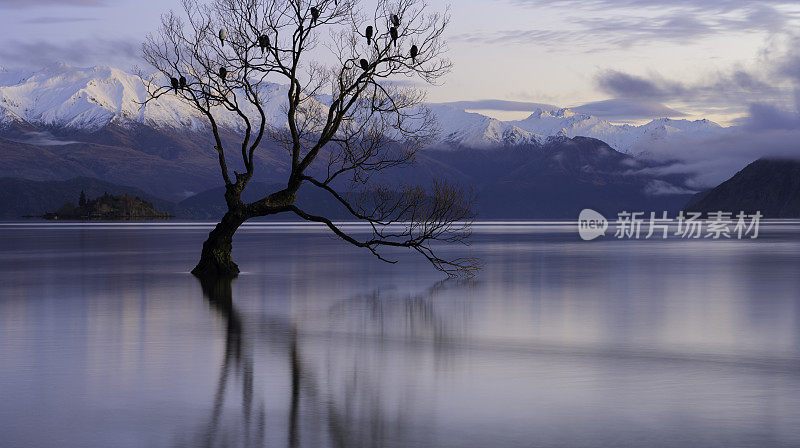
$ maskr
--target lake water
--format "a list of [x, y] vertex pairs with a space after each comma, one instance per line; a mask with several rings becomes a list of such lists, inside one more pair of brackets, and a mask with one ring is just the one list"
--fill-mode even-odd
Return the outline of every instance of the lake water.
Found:
[[446, 282], [421, 259], [400, 253], [398, 265], [387, 265], [309, 225], [257, 224], [244, 227], [235, 240], [235, 258], [244, 272], [234, 283], [203, 284], [187, 273], [209, 228], [207, 224], [0, 224], [0, 447], [364, 447], [800, 447], [800, 222], [780, 222], [763, 226], [761, 238], [753, 241], [620, 241], [609, 238], [583, 243], [572, 224], [518, 223], [479, 224], [471, 248], [446, 248], [448, 254], [472, 253], [486, 265], [476, 280]]

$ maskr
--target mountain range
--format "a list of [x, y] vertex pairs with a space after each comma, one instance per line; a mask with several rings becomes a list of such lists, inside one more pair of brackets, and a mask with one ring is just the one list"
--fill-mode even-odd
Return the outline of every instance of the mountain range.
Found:
[[[657, 164], [642, 156], [651, 142], [682, 138], [701, 138], [725, 130], [714, 122], [658, 119], [640, 126], [620, 125], [567, 109], [543, 105], [525, 120], [503, 121], [465, 110], [457, 104], [430, 104], [440, 128], [439, 139], [418, 154], [415, 166], [384, 172], [386, 182], [428, 183], [434, 176], [473, 186], [478, 200], [478, 210], [483, 218], [539, 218], [574, 217], [582, 207], [592, 207], [607, 213], [625, 209], [678, 210], [695, 192], [681, 175], [655, 175]], [[147, 194], [175, 203], [221, 185], [219, 170], [208, 126], [200, 115], [172, 94], [146, 104], [147, 90], [137, 75], [109, 67], [76, 68], [60, 62], [35, 73], [0, 69], [0, 176], [41, 181], [59, 181], [81, 176], [139, 189]], [[285, 182], [289, 167], [284, 148], [266, 141], [256, 153], [257, 182], [267, 185]], [[267, 85], [265, 103], [270, 126], [285, 126], [282, 112], [286, 86]], [[241, 130], [241, 124], [232, 113], [221, 113], [222, 139], [232, 142]]]
[[[93, 132], [108, 126], [140, 124], [160, 129], [187, 131], [201, 131], [207, 127], [206, 120], [186, 103], [171, 94], [146, 104], [147, 90], [138, 75], [109, 67], [76, 68], [64, 63], [58, 63], [37, 72], [16, 71], [0, 68], [0, 126], [24, 123], [43, 127]], [[541, 105], [525, 120], [504, 121], [468, 111], [459, 103], [429, 104], [437, 118], [441, 138], [432, 147], [459, 146], [485, 149], [499, 146], [541, 142], [549, 136], [590, 137], [602, 140], [618, 151], [628, 153], [644, 149], [650, 142], [678, 137], [706, 137], [722, 131], [722, 126], [708, 120], [691, 121], [661, 118], [639, 126], [627, 124], [617, 125], [593, 116], [554, 106]], [[267, 83], [263, 93], [267, 122], [273, 126], [284, 126], [283, 101], [286, 96], [286, 86]], [[233, 112], [220, 111], [219, 124], [231, 130], [240, 130], [243, 124]], [[255, 116], [255, 111], [245, 108], [245, 113]]]
[[723, 127], [709, 120], [698, 120], [694, 121], [663, 118], [653, 120], [643, 125], [615, 124], [597, 117], [554, 106], [550, 108], [538, 108], [529, 116], [523, 120], [515, 121], [502, 121], [476, 113], [471, 113], [452, 105], [446, 103], [429, 105], [437, 117], [440, 130], [440, 140], [433, 147], [462, 146], [474, 148], [489, 149], [501, 146], [541, 142], [552, 136], [580, 137], [589, 137], [601, 140], [618, 151], [629, 154], [646, 153], [648, 145], [656, 141], [666, 141], [679, 138], [706, 138], [724, 131]]

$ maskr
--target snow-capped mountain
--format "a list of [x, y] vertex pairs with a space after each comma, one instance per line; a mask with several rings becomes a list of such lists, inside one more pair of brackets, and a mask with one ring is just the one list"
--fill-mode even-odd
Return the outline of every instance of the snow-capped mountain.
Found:
[[541, 142], [546, 140], [546, 135], [540, 135], [492, 118], [476, 113], [467, 112], [462, 109], [446, 105], [439, 105], [435, 104], [429, 106], [436, 116], [440, 139], [439, 146], [446, 145], [454, 145], [478, 149], [488, 149], [500, 146]]
[[[111, 67], [78, 68], [59, 62], [38, 72], [23, 72], [0, 68], [0, 124], [15, 121], [39, 126], [86, 131], [95, 131], [111, 124], [141, 123], [156, 128], [200, 130], [208, 126], [205, 117], [175, 95], [168, 94], [143, 106], [148, 92], [139, 76]], [[440, 139], [436, 147], [462, 147], [484, 149], [525, 144], [542, 144], [552, 137], [592, 137], [603, 141], [620, 152], [635, 154], [647, 151], [647, 143], [676, 138], [698, 138], [721, 132], [724, 128], [707, 120], [697, 121], [658, 119], [642, 126], [616, 125], [597, 117], [559, 108], [541, 108], [522, 121], [502, 121], [446, 104], [430, 104], [438, 120]], [[278, 127], [285, 126], [284, 107], [287, 87], [270, 83], [262, 92], [269, 124]], [[236, 130], [244, 127], [242, 122], [235, 114], [219, 108], [218, 125]], [[257, 116], [255, 110], [244, 110], [248, 115]]]
[[526, 119], [517, 121], [502, 121], [445, 104], [436, 104], [431, 106], [438, 118], [442, 144], [456, 145], [485, 149], [510, 144], [541, 142], [552, 136], [564, 136], [572, 138], [580, 136], [596, 138], [605, 142], [618, 151], [633, 154], [646, 151], [648, 142], [677, 138], [700, 138], [722, 132], [725, 128], [708, 120], [689, 121], [664, 118], [654, 120], [641, 126], [627, 125], [616, 125], [597, 117], [579, 113], [564, 108], [538, 109]]
[[[139, 76], [109, 67], [78, 68], [58, 63], [35, 73], [0, 69], [0, 176], [45, 181], [90, 177], [118, 185], [133, 186], [155, 196], [177, 201], [220, 184], [220, 170], [215, 143], [207, 131], [206, 119], [171, 92], [141, 108], [148, 94]], [[442, 132], [438, 144], [419, 154], [414, 167], [399, 167], [383, 172], [381, 180], [393, 185], [407, 183], [423, 185], [438, 178], [476, 187], [483, 202], [479, 207], [484, 217], [574, 217], [589, 202], [603, 213], [618, 210], [677, 210], [689, 199], [683, 176], [678, 174], [653, 174], [650, 169], [658, 164], [613, 150], [602, 139], [625, 150], [646, 139], [667, 138], [692, 132], [701, 134], [717, 125], [659, 120], [644, 126], [616, 126], [594, 117], [556, 108], [540, 110], [523, 121], [504, 122], [457, 107], [431, 104]], [[271, 184], [285, 183], [292, 163], [283, 146], [266, 139], [253, 158], [259, 182]], [[241, 122], [231, 113], [222, 113], [217, 121], [226, 128], [222, 136], [230, 170], [243, 169], [236, 145]], [[286, 87], [272, 83], [263, 92], [269, 123], [276, 127], [284, 127]], [[524, 152], [514, 149], [526, 144]]]
[[[139, 76], [114, 68], [98, 66], [90, 68], [76, 68], [61, 62], [34, 73], [19, 72], [0, 68], [0, 121], [23, 120], [31, 124], [93, 131], [112, 123], [123, 124], [130, 122], [142, 123], [157, 127], [187, 127], [193, 129], [203, 129], [207, 122], [203, 116], [177, 97], [168, 94], [142, 107], [147, 97], [147, 90]], [[266, 96], [266, 115], [271, 123], [280, 123], [281, 101], [270, 101], [277, 96], [285, 97], [285, 87], [275, 84], [266, 86], [262, 94]], [[234, 129], [243, 125], [232, 112], [223, 111], [220, 115], [219, 124]], [[245, 111], [255, 117], [256, 111]]]

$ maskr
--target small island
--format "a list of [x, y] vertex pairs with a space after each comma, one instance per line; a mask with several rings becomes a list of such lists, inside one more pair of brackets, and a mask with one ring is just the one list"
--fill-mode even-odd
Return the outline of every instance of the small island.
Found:
[[42, 218], [50, 220], [158, 220], [173, 218], [168, 212], [156, 210], [153, 204], [138, 197], [127, 193], [117, 196], [106, 193], [95, 199], [88, 199], [82, 190], [76, 207], [73, 203], [68, 202], [61, 206], [56, 212], [43, 214]]

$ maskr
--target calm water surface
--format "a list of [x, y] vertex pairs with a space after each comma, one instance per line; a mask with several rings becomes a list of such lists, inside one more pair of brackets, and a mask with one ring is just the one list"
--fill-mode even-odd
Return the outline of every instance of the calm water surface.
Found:
[[[534, 224], [479, 225], [470, 252], [481, 257], [486, 267], [473, 282], [445, 282], [419, 258], [399, 255], [400, 263], [391, 267], [311, 226], [258, 224], [245, 227], [236, 238], [235, 257], [245, 272], [232, 283], [202, 284], [187, 273], [209, 228], [202, 224], [0, 224], [0, 447], [364, 447], [800, 447], [800, 223], [770, 223], [757, 241], [580, 241], [573, 226]], [[464, 248], [447, 248], [454, 256]]]

